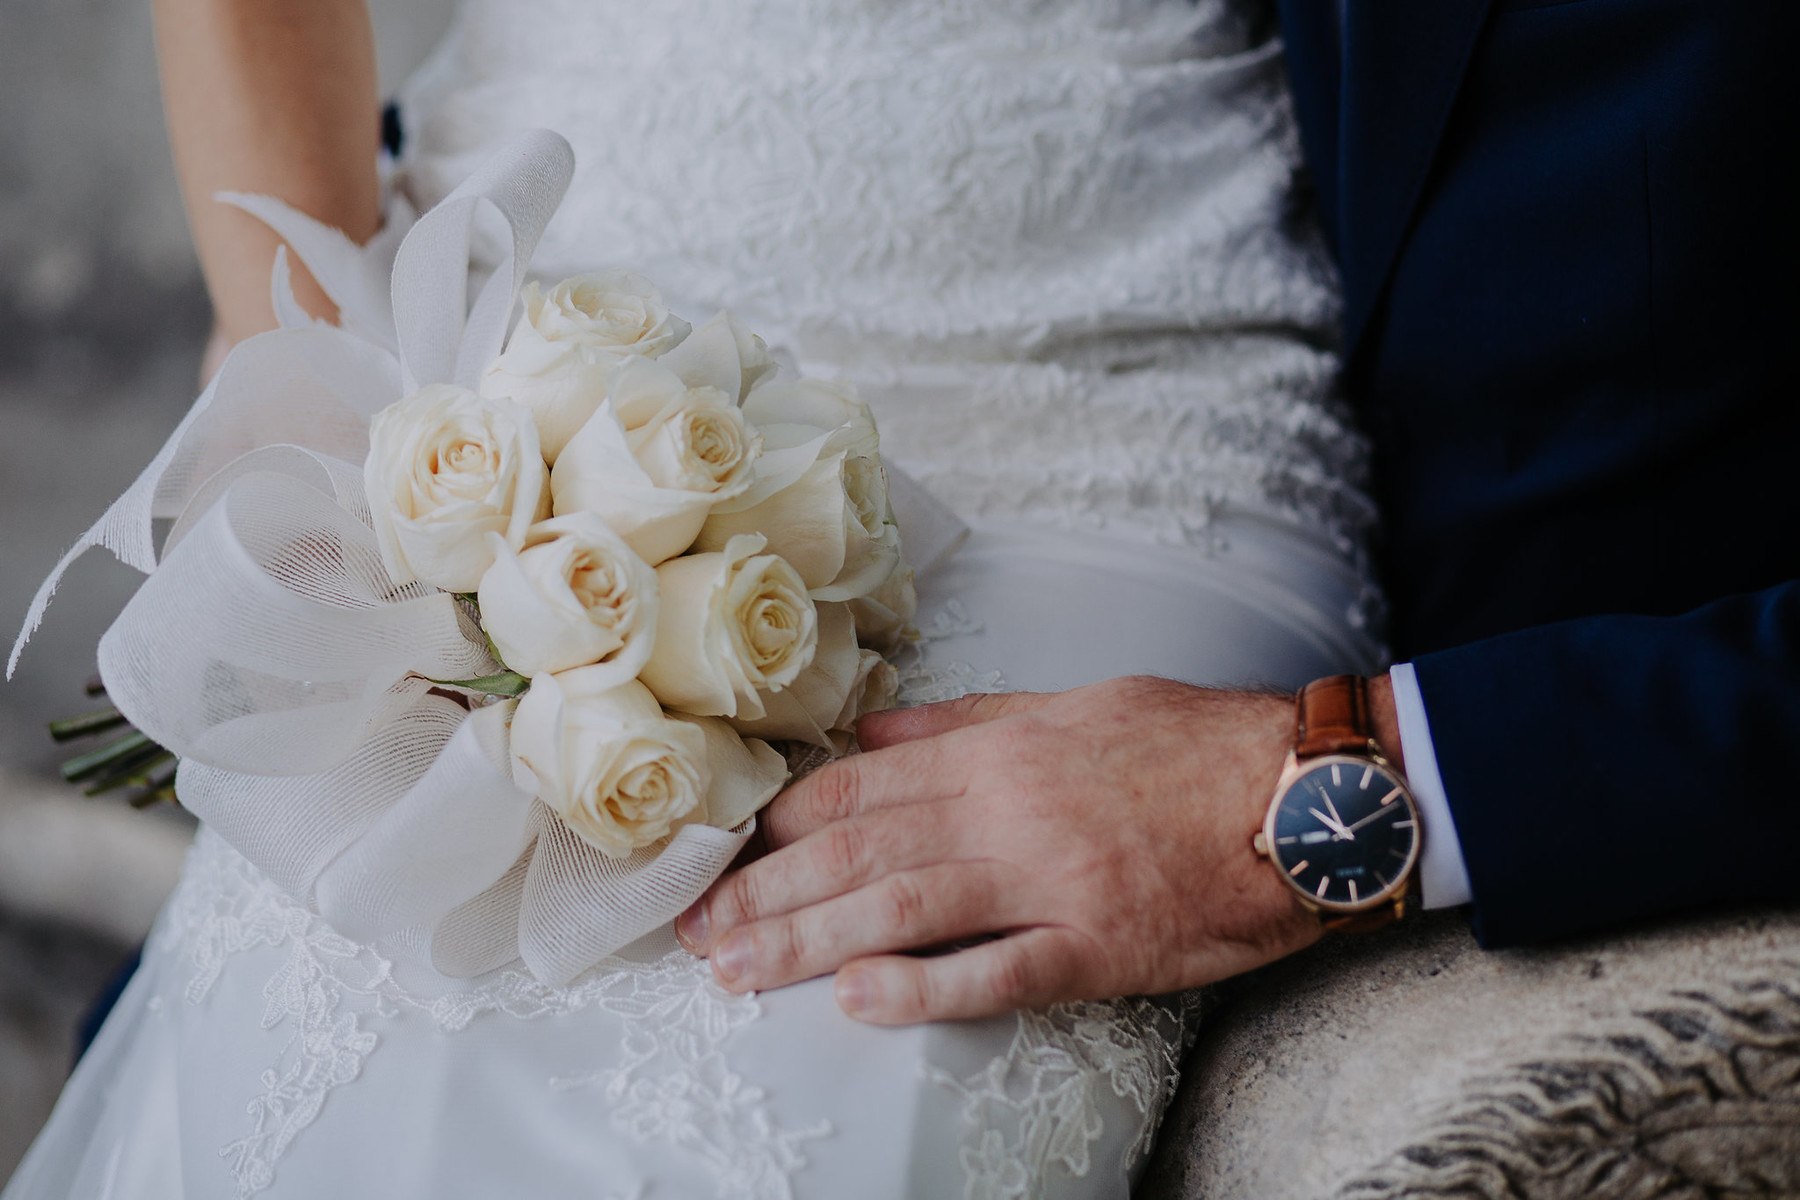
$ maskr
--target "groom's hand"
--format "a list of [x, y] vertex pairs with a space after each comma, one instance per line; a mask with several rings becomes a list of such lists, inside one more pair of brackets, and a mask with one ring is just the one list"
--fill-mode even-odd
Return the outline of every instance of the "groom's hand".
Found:
[[[737, 991], [770, 988], [835, 971], [837, 999], [848, 1014], [880, 1024], [966, 1018], [1062, 1000], [1172, 991], [1233, 975], [1283, 956], [1317, 939], [1321, 927], [1251, 848], [1294, 734], [1294, 707], [1288, 698], [1198, 688], [1155, 678], [1128, 678], [1054, 694], [983, 695], [865, 718], [858, 730], [865, 753], [840, 760], [799, 781], [766, 809], [761, 822], [771, 853], [723, 877], [677, 924], [677, 933], [693, 952], [708, 956], [721, 983]], [[901, 954], [989, 935], [998, 936], [935, 957]]]

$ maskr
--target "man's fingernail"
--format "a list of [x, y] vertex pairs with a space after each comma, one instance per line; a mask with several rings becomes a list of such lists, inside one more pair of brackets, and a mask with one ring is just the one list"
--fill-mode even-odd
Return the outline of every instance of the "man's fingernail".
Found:
[[726, 936], [710, 957], [716, 974], [725, 982], [734, 982], [750, 967], [752, 955], [750, 940], [746, 935]]
[[869, 1011], [879, 1000], [879, 988], [870, 971], [859, 969], [847, 969], [838, 971], [834, 987], [835, 995], [840, 1007], [847, 1013], [854, 1016]]
[[675, 923], [675, 933], [678, 939], [690, 952], [698, 954], [705, 945], [708, 922], [704, 906], [697, 905], [679, 915]]

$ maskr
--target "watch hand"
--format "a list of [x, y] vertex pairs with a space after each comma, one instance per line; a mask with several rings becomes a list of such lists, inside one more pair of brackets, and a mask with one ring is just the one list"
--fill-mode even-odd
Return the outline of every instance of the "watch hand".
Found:
[[1353, 834], [1351, 830], [1338, 821], [1321, 812], [1316, 808], [1309, 808], [1309, 812], [1334, 833], [1340, 837], [1353, 840]]
[[1330, 796], [1321, 786], [1319, 792], [1340, 831], [1348, 833], [1340, 815], [1336, 809]]
[[1366, 825], [1390, 811], [1391, 806], [1382, 806], [1349, 826], [1347, 831], [1352, 833]]

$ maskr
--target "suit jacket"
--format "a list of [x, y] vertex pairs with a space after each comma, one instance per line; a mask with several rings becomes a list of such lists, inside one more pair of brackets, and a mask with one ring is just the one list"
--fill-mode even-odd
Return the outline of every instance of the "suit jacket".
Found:
[[1800, 415], [1800, 252], [1794, 52], [1800, 45], [1800, 5], [1791, 0], [1348, 0], [1341, 60], [1333, 0], [1280, 0], [1309, 173], [1345, 283], [1347, 385], [1375, 441], [1396, 652], [1414, 659], [1473, 889], [1478, 933], [1489, 946], [1546, 938], [1621, 920], [1715, 902], [1800, 897]]

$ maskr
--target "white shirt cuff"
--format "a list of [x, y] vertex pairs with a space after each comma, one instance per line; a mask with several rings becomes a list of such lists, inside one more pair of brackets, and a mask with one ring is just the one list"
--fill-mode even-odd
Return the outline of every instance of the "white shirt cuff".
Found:
[[1420, 810], [1424, 834], [1419, 873], [1424, 908], [1448, 908], [1471, 902], [1472, 891], [1463, 853], [1437, 763], [1426, 710], [1412, 663], [1393, 665], [1389, 673], [1407, 779]]

